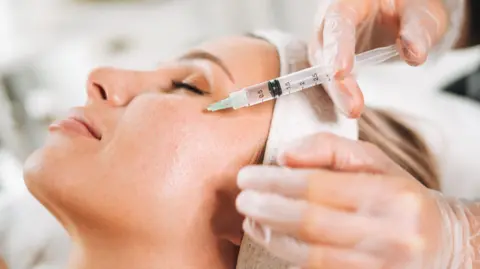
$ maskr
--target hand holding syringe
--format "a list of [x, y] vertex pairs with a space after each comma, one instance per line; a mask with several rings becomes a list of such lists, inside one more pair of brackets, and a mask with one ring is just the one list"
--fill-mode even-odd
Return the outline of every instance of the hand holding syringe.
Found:
[[[258, 104], [277, 98], [322, 84], [331, 81], [332, 72], [331, 68], [323, 66], [315, 66], [297, 72], [286, 75], [282, 77], [245, 88], [239, 91], [233, 92], [229, 97], [211, 105], [208, 108], [209, 111], [215, 111], [230, 108], [237, 109]], [[355, 69], [360, 67], [369, 66], [381, 63], [398, 55], [395, 45], [376, 49], [365, 52], [356, 56], [355, 60]]]

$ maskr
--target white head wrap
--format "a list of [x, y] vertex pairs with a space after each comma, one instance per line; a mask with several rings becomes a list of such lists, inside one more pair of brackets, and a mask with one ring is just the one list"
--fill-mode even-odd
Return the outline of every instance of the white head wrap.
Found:
[[[320, 88], [314, 88], [282, 97], [276, 100], [263, 163], [271, 165], [275, 163], [279, 149], [296, 140], [315, 133], [324, 132], [329, 132], [352, 139], [358, 139], [358, 125], [356, 120], [348, 119], [337, 111], [328, 95]], [[276, 46], [279, 55], [281, 76], [308, 67], [308, 52], [306, 44], [290, 35], [277, 31], [260, 31], [253, 34], [267, 41]], [[288, 263], [270, 254], [261, 246], [257, 244], [246, 235], [242, 242], [238, 259], [237, 269], [275, 269], [290, 268]]]

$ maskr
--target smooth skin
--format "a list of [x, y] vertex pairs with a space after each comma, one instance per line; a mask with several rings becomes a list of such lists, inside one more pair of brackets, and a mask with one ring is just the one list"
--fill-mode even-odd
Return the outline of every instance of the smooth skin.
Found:
[[[154, 71], [132, 71], [109, 68], [93, 70], [87, 82], [88, 101], [84, 107], [74, 108], [74, 113], [83, 115], [101, 139], [80, 134], [62, 125], [53, 125], [45, 145], [31, 156], [25, 166], [25, 179], [30, 192], [54, 214], [71, 236], [74, 246], [69, 269], [212, 268], [234, 268], [242, 235], [242, 217], [235, 209], [234, 200], [239, 191], [236, 185], [236, 175], [242, 167], [257, 162], [263, 151], [268, 134], [273, 108], [273, 101], [250, 108], [213, 113], [204, 110], [208, 105], [224, 98], [239, 88], [271, 79], [279, 75], [279, 60], [275, 47], [265, 41], [248, 37], [227, 37], [204, 44], [188, 53], [184, 57], [164, 64]], [[172, 87], [172, 80], [191, 84], [205, 93], [200, 95], [184, 87]], [[221, 65], [207, 57], [205, 53], [212, 54], [221, 61]]]

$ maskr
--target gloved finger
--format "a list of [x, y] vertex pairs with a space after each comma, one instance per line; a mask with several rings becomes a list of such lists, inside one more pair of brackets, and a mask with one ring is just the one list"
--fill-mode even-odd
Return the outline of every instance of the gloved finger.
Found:
[[[330, 97], [337, 108], [346, 116], [350, 118], [359, 118], [364, 108], [364, 100], [362, 92], [354, 76], [353, 75], [349, 75], [345, 77], [332, 77], [332, 81], [328, 83], [323, 84], [323, 87]], [[320, 59], [321, 50], [316, 51], [317, 59]], [[309, 50], [314, 50], [319, 48], [314, 45], [309, 47]], [[314, 65], [316, 61], [311, 58], [310, 59], [311, 64]], [[315, 53], [309, 53], [309, 55], [315, 55]]]
[[411, 0], [403, 2], [403, 6], [400, 7], [401, 13], [401, 26], [400, 35], [397, 43], [402, 48], [400, 55], [408, 64], [415, 66], [423, 64], [426, 60], [430, 49], [440, 41], [446, 32], [449, 24], [448, 17], [444, 4], [438, 0]]
[[302, 199], [306, 198], [308, 183], [308, 175], [313, 174], [315, 170], [303, 169], [291, 169], [274, 166], [249, 166], [244, 168], [238, 173], [237, 186], [242, 190], [255, 190], [261, 192], [278, 194], [287, 197], [297, 199]]
[[[265, 242], [270, 242], [275, 233], [285, 234], [304, 242], [315, 245], [326, 245], [335, 247], [352, 248], [380, 256], [389, 256], [392, 252], [408, 254], [418, 253], [424, 246], [424, 239], [419, 235], [415, 225], [416, 219], [403, 222], [404, 214], [396, 215], [392, 218], [378, 218], [369, 214], [342, 212], [318, 205], [310, 204], [276, 195], [244, 190], [237, 200], [237, 209], [253, 222], [257, 223]], [[407, 228], [414, 224], [413, 228]]]
[[[310, 268], [322, 265], [322, 260], [318, 258], [318, 250], [331, 249], [358, 251], [371, 261], [370, 258], [374, 259], [378, 262], [384, 261], [385, 263], [399, 265], [399, 268], [422, 268], [420, 265], [425, 264], [422, 260], [418, 260], [419, 255], [425, 248], [421, 237], [409, 235], [405, 237], [397, 236], [397, 241], [393, 241], [387, 242], [379, 236], [366, 238], [365, 240], [354, 246], [345, 248], [333, 246], [321, 243], [311, 244], [300, 240], [290, 235], [273, 230], [269, 227], [265, 226], [247, 218], [243, 224], [243, 228], [246, 234], [253, 240], [267, 249], [272, 254], [294, 264]], [[356, 261], [363, 266], [358, 268], [371, 268], [360, 261]], [[391, 226], [390, 232], [395, 234], [395, 228]], [[410, 241], [405, 238], [411, 238]]]
[[350, 75], [343, 78], [335, 78], [329, 83], [324, 86], [325, 89], [334, 103], [337, 108], [346, 116], [350, 118], [359, 118], [365, 106], [363, 94], [354, 76]]
[[349, 212], [339, 211], [320, 205], [305, 203], [307, 202], [287, 198], [274, 194], [264, 193], [248, 190], [242, 192], [237, 199], [237, 208], [240, 213], [260, 224], [270, 228], [274, 231], [291, 235], [305, 242], [315, 244], [325, 244], [344, 247], [354, 247], [368, 238], [376, 237], [379, 234], [387, 237], [389, 233], [384, 227], [382, 220]]
[[386, 154], [373, 144], [349, 139], [329, 133], [318, 133], [299, 140], [293, 143], [282, 150], [278, 157], [277, 161], [280, 165], [295, 168], [323, 168], [348, 172], [363, 172], [389, 175], [404, 176], [408, 174], [391, 160]]
[[[261, 193], [271, 194], [298, 200], [304, 200], [316, 204], [348, 211], [355, 211], [363, 208], [366, 201], [378, 200], [395, 195], [398, 188], [403, 186], [405, 181], [395, 177], [386, 178], [380, 175], [334, 172], [320, 169], [313, 172], [306, 172], [295, 169], [291, 171], [285, 177], [285, 169], [279, 167], [251, 166], [243, 169], [238, 179], [240, 188], [245, 191], [252, 190]], [[275, 187], [270, 183], [265, 183], [265, 181], [272, 182], [276, 179]]]
[[[384, 183], [380, 176], [369, 176], [368, 180], [365, 176], [360, 175], [354, 176], [348, 174], [334, 173], [320, 170], [306, 169], [289, 169], [273, 166], [249, 166], [244, 168], [239, 172], [237, 182], [238, 187], [242, 190], [253, 190], [259, 192], [280, 195], [284, 197], [308, 201], [348, 210], [352, 210], [356, 209], [356, 204], [370, 195], [378, 195], [379, 188], [385, 188], [384, 193], [387, 187], [391, 187], [392, 183]], [[371, 188], [376, 184], [380, 184], [379, 187]], [[355, 186], [352, 188], [348, 188], [344, 186]]]
[[366, 17], [371, 9], [366, 8], [371, 0], [340, 0], [332, 4], [329, 8], [323, 20], [317, 29], [317, 43], [312, 46], [317, 50], [313, 54], [312, 65], [323, 65], [332, 68], [332, 73], [333, 81], [325, 86], [326, 89], [333, 101], [343, 114], [351, 118], [358, 118], [363, 110], [364, 104], [363, 95], [355, 79], [350, 74], [353, 68], [354, 63], [356, 40], [356, 28]]
[[353, 250], [333, 247], [322, 245], [311, 245], [301, 241], [282, 233], [274, 232], [267, 238], [261, 226], [255, 224], [251, 221], [245, 219], [244, 226], [244, 231], [256, 242], [268, 249], [274, 255], [303, 268], [337, 268], [342, 269], [346, 268], [361, 269], [380, 268], [381, 260], [371, 255]]
[[324, 64], [333, 67], [333, 73], [341, 77], [349, 74], [353, 67], [355, 52], [356, 27], [366, 18], [371, 11], [372, 4], [372, 0], [337, 0], [329, 6], [323, 19], [316, 22], [321, 24], [316, 26], [317, 32], [317, 39], [320, 45], [321, 51], [318, 55], [317, 64]]
[[246, 218], [243, 223], [243, 231], [251, 237], [254, 241], [268, 249], [270, 253], [287, 261], [296, 265], [302, 265], [307, 263], [309, 246], [304, 242], [283, 233], [275, 231], [248, 218]]

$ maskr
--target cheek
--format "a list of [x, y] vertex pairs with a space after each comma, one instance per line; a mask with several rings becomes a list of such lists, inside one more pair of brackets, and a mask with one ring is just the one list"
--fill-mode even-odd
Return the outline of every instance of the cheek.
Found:
[[[130, 105], [117, 125], [114, 136], [105, 151], [107, 158], [114, 163], [114, 166], [127, 165], [131, 171], [146, 173], [155, 173], [157, 183], [159, 178], [168, 178], [172, 176], [172, 172], [182, 170], [182, 157], [189, 154], [185, 149], [185, 142], [191, 140], [197, 141], [202, 139], [202, 127], [201, 114], [197, 112], [198, 104], [186, 104], [176, 99], [164, 99], [158, 101], [147, 99], [140, 99]], [[152, 178], [145, 175], [138, 174], [137, 178], [146, 179]], [[187, 149], [191, 152], [199, 149], [197, 147]]]
[[[159, 102], [140, 99], [130, 105], [118, 123], [113, 137], [102, 154], [105, 160], [111, 167], [111, 177], [123, 184], [122, 189], [116, 189], [117, 193], [123, 193], [128, 192], [128, 197], [133, 200], [138, 195], [142, 197], [141, 202], [155, 204], [178, 195], [182, 189], [184, 193], [195, 187], [196, 181], [187, 181], [185, 176], [190, 168], [184, 158], [199, 148], [185, 148], [185, 142], [194, 139], [201, 139], [199, 130], [202, 126], [199, 113], [192, 113], [193, 110], [182, 108], [184, 104], [174, 100], [166, 99]], [[190, 184], [185, 190], [186, 183]]]
[[108, 148], [109, 158], [118, 163], [128, 164], [129, 167], [136, 167], [143, 171], [153, 170], [159, 178], [181, 178], [192, 171], [199, 172], [219, 170], [230, 164], [241, 162], [245, 164], [252, 158], [256, 150], [264, 144], [268, 132], [269, 118], [261, 114], [253, 115], [240, 112], [218, 114], [203, 112], [203, 107], [193, 100], [179, 100], [172, 98], [155, 102], [151, 99], [139, 100], [135, 103], [130, 105], [119, 123], [113, 139]]
[[[180, 102], [174, 98], [157, 101], [151, 98], [137, 100], [128, 107], [118, 123], [112, 139], [100, 154], [107, 177], [91, 185], [90, 193], [95, 193], [96, 205], [89, 208], [112, 219], [128, 216], [130, 220], [147, 219], [151, 220], [141, 224], [146, 229], [159, 229], [159, 227], [173, 225], [165, 216], [173, 216], [182, 211], [183, 223], [189, 223], [193, 221], [206, 220], [215, 191], [212, 182], [211, 172], [215, 171], [216, 165], [210, 158], [212, 152], [218, 152], [222, 147], [219, 143], [219, 138], [229, 134], [224, 130], [216, 131], [213, 121], [207, 122], [198, 103], [184, 101]], [[134, 227], [140, 225], [136, 222], [128, 223], [122, 220], [123, 225]], [[110, 212], [108, 217], [104, 212]]]
[[[57, 168], [50, 166], [49, 170], [68, 177], [49, 183], [52, 196], [60, 197], [60, 204], [84, 223], [102, 224], [107, 229], [117, 228], [123, 230], [135, 228], [131, 232], [146, 230], [170, 230], [172, 225], [181, 226], [177, 223], [201, 222], [209, 226], [212, 216], [219, 219], [217, 212], [235, 211], [233, 203], [227, 211], [225, 207], [225, 192], [233, 202], [236, 190], [235, 177], [239, 169], [251, 161], [255, 153], [263, 144], [268, 133], [269, 118], [267, 113], [248, 114], [241, 111], [223, 114], [203, 113], [204, 105], [196, 100], [178, 96], [155, 98], [148, 96], [137, 98], [131, 103], [117, 122], [112, 139], [101, 149], [71, 156], [53, 158], [39, 157], [45, 160], [55, 160]], [[183, 220], [179, 222], [179, 216], [172, 220], [165, 216], [176, 216], [181, 211]], [[138, 223], [138, 219], [149, 220]], [[65, 153], [72, 155], [69, 150]]]
[[123, 189], [117, 189], [117, 193], [126, 193], [130, 200], [138, 201], [136, 197], [141, 197], [141, 203], [145, 203], [147, 208], [164, 204], [176, 204], [173, 208], [188, 206], [190, 212], [195, 211], [191, 204], [182, 203], [185, 201], [194, 201], [199, 208], [214, 202], [216, 194], [220, 189], [235, 189], [235, 173], [250, 161], [265, 141], [268, 130], [268, 119], [260, 116], [250, 117], [241, 115], [244, 113], [219, 114], [202, 113], [203, 108], [193, 101], [166, 99], [158, 102], [151, 100], [138, 100], [130, 105], [119, 123], [113, 139], [106, 151], [106, 159], [110, 161], [117, 187], [120, 181]]

